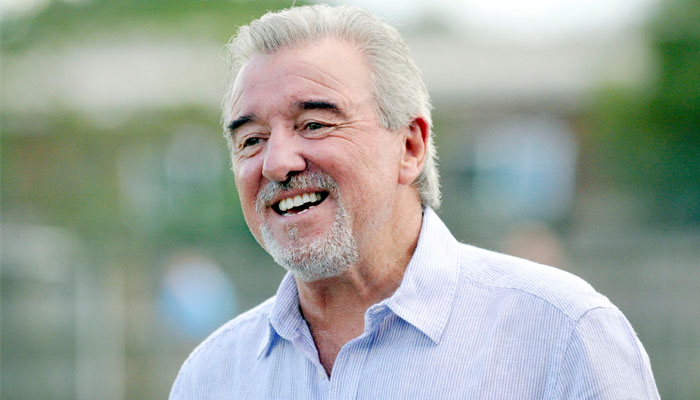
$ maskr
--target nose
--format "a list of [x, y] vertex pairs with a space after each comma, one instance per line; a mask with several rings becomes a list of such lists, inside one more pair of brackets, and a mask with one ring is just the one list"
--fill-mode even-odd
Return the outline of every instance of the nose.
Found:
[[306, 168], [306, 160], [301, 154], [302, 147], [301, 146], [300, 139], [293, 130], [285, 129], [279, 129], [272, 131], [265, 147], [265, 152], [262, 174], [268, 179], [272, 181], [283, 182], [287, 180], [289, 176], [296, 172], [303, 172]]

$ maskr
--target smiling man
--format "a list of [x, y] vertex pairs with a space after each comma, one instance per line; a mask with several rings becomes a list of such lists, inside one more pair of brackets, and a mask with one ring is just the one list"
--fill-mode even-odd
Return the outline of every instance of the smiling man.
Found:
[[421, 76], [396, 30], [364, 10], [347, 7], [312, 6], [270, 13], [240, 29], [230, 44], [232, 79], [224, 101], [223, 118], [243, 213], [253, 235], [281, 266], [289, 271], [274, 297], [229, 322], [206, 339], [186, 360], [171, 391], [171, 399], [303, 399], [324, 398], [411, 399], [489, 398], [498, 399], [587, 398], [658, 398], [647, 355], [626, 319], [614, 305], [583, 281], [562, 271], [457, 243], [432, 209], [439, 207], [439, 184], [431, 133], [430, 101]]

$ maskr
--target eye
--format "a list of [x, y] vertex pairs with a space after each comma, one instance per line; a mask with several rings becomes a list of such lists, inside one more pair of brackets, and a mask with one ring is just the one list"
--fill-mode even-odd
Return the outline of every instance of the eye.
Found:
[[305, 127], [305, 129], [312, 130], [316, 130], [324, 128], [327, 125], [322, 124], [318, 122], [309, 122]]
[[250, 137], [245, 139], [241, 146], [243, 148], [253, 146], [260, 143], [262, 139], [259, 137]]

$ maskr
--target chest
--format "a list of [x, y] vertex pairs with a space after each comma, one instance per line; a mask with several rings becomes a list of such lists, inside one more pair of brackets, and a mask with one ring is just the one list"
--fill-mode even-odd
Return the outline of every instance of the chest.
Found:
[[[487, 392], [491, 398], [508, 399], [539, 399], [545, 397], [554, 380], [553, 367], [558, 357], [556, 343], [535, 343], [521, 335], [474, 335], [458, 331], [449, 332], [437, 343], [413, 327], [399, 323], [388, 327], [381, 327], [374, 332], [349, 341], [339, 348], [335, 343], [330, 348], [335, 354], [332, 372], [329, 377], [323, 368], [323, 351], [319, 351], [317, 360], [289, 342], [279, 343], [267, 358], [257, 365], [254, 379], [250, 376], [242, 381], [250, 382], [245, 393], [251, 398], [289, 398], [290, 394], [299, 394], [299, 398], [338, 399], [342, 398], [391, 399], [419, 398], [424, 399], [479, 399]], [[254, 373], [248, 369], [245, 374]]]
[[323, 327], [310, 327], [305, 333], [310, 334], [313, 339], [319, 362], [328, 376], [330, 376], [336, 359], [343, 347], [350, 342], [363, 336], [364, 325], [361, 313], [355, 318], [348, 318], [343, 321], [338, 321], [327, 326]]

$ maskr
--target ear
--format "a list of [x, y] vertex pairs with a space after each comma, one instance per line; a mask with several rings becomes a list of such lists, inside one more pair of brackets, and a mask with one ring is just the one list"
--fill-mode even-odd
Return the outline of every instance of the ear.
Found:
[[427, 144], [430, 133], [430, 127], [426, 119], [422, 115], [415, 118], [407, 128], [404, 140], [404, 146], [403, 153], [400, 164], [399, 179], [399, 183], [407, 185], [412, 184], [421, 172], [424, 164], [427, 151]]

